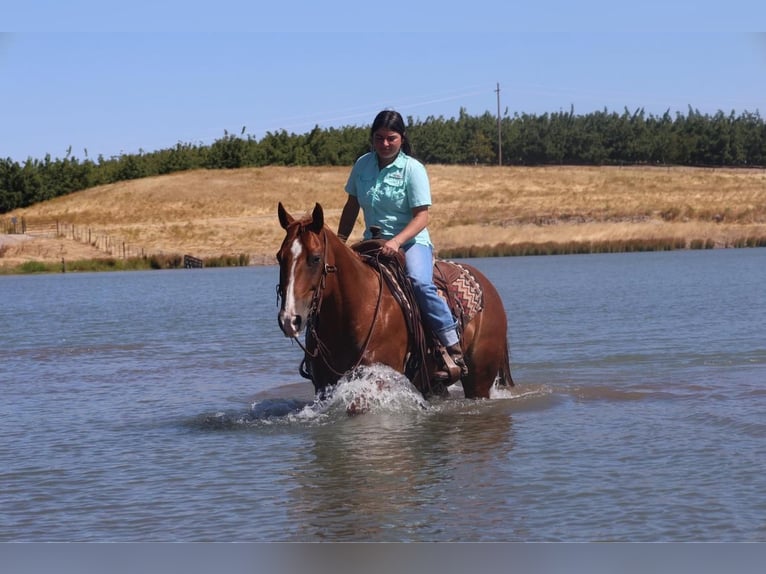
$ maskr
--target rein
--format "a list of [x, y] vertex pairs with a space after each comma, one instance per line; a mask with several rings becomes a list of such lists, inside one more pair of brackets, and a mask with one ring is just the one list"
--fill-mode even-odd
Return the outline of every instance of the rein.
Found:
[[[328, 265], [327, 260], [328, 248], [327, 231], [323, 230], [324, 250], [324, 264], [319, 283], [313, 294], [307, 317], [307, 346], [309, 342], [309, 335], [315, 347], [313, 353], [296, 336], [295, 340], [304, 352], [304, 358], [300, 367], [300, 374], [306, 379], [314, 380], [306, 366], [309, 358], [313, 359], [320, 358], [331, 372], [340, 377], [349, 371], [340, 372], [333, 367], [330, 362], [330, 352], [327, 346], [318, 335], [316, 329], [325, 288], [327, 276], [332, 273], [338, 273], [338, 268], [334, 265]], [[383, 277], [379, 272], [379, 291], [374, 313], [364, 344], [357, 360], [350, 370], [356, 369], [361, 363], [370, 343], [375, 325], [377, 321], [381, 305], [383, 290]], [[277, 284], [277, 301], [279, 302], [282, 285]]]

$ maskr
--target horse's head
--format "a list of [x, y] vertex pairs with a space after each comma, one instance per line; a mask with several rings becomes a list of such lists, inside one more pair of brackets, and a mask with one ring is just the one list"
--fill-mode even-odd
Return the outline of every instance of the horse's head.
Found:
[[281, 201], [278, 206], [278, 215], [281, 226], [286, 230], [286, 235], [277, 254], [277, 258], [280, 268], [280, 282], [278, 286], [278, 292], [281, 298], [281, 303], [278, 319], [280, 328], [287, 337], [297, 337], [305, 328], [309, 318], [318, 303], [324, 276], [326, 272], [326, 237], [323, 232], [324, 222], [323, 210], [320, 204], [316, 204], [311, 215], [299, 220], [292, 217], [284, 208]]

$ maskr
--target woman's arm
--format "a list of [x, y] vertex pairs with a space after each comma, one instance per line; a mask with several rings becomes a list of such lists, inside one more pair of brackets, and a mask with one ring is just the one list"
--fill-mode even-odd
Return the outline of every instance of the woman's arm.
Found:
[[349, 195], [343, 209], [340, 220], [337, 234], [340, 239], [345, 243], [353, 230], [360, 208], [358, 200], [355, 196]]
[[427, 227], [429, 220], [429, 205], [424, 205], [412, 209], [413, 217], [401, 232], [386, 242], [383, 248], [383, 252], [390, 254], [394, 253], [405, 243], [412, 239], [421, 231]]

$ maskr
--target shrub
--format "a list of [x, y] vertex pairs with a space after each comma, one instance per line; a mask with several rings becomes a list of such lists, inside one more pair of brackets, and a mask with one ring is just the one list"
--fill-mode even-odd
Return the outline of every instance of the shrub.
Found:
[[36, 261], [29, 261], [22, 263], [19, 267], [20, 273], [42, 273], [51, 272], [52, 270], [51, 265]]

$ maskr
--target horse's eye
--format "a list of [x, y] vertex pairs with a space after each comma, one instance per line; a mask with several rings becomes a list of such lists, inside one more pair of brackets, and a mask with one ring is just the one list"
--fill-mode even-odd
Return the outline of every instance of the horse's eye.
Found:
[[321, 256], [317, 255], [311, 255], [309, 259], [309, 265], [314, 266], [318, 265], [321, 261]]

